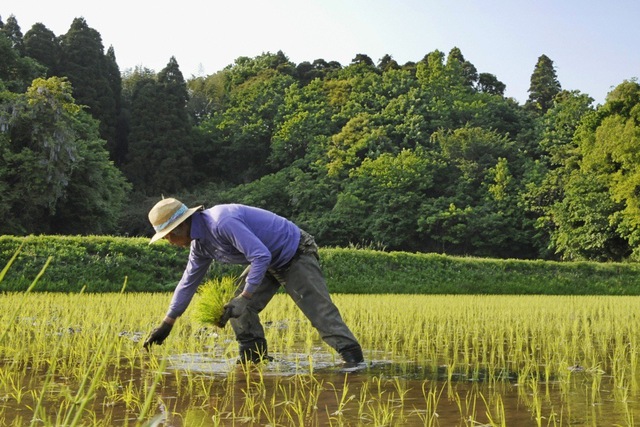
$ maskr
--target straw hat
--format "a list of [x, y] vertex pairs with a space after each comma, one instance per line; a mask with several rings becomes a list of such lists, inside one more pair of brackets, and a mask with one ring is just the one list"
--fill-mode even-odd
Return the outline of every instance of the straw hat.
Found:
[[164, 237], [195, 212], [202, 209], [203, 206], [188, 209], [186, 205], [174, 198], [168, 198], [160, 201], [151, 209], [148, 215], [150, 221], [156, 233], [151, 239], [149, 243], [150, 244]]

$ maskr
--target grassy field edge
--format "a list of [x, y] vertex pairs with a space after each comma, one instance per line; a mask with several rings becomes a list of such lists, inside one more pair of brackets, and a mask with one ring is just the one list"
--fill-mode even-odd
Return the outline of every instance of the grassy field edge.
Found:
[[[368, 249], [338, 248], [320, 248], [321, 261], [330, 290], [335, 293], [372, 294], [530, 294], [553, 295], [640, 295], [640, 265], [631, 263], [559, 262], [537, 260], [487, 259], [422, 253], [386, 252]], [[105, 236], [0, 236], [0, 267], [6, 265], [22, 244], [20, 251], [0, 286], [1, 291], [22, 291], [27, 289], [48, 258], [53, 257], [50, 265], [34, 291], [77, 292], [84, 288], [86, 292], [118, 292], [127, 279], [127, 290], [148, 292], [171, 291], [181, 276], [187, 259], [187, 250], [173, 247], [165, 243], [148, 245], [148, 239]], [[209, 276], [214, 277], [240, 273], [241, 267], [213, 263]]]

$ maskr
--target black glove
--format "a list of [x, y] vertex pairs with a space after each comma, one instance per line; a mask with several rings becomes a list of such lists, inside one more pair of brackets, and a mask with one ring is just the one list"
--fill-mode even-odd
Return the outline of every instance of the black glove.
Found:
[[244, 296], [240, 295], [228, 302], [224, 307], [224, 311], [220, 319], [216, 324], [219, 327], [224, 327], [230, 318], [237, 318], [245, 311], [250, 299]]
[[153, 330], [150, 335], [144, 343], [143, 346], [148, 351], [152, 344], [156, 344], [161, 345], [171, 332], [173, 325], [163, 321], [161, 325]]
[[231, 317], [232, 312], [232, 308], [230, 307], [225, 306], [224, 311], [222, 315], [216, 324], [218, 327], [223, 328]]
[[246, 297], [241, 294], [237, 296], [230, 301], [224, 306], [225, 310], [223, 317], [228, 314], [229, 317], [233, 318], [237, 318], [241, 316], [247, 308], [247, 306], [250, 301], [250, 299]]

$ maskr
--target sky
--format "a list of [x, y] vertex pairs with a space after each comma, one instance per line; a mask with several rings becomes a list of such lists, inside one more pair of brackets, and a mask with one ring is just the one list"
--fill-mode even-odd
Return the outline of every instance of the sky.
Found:
[[167, 2], [140, 0], [3, 0], [0, 6], [0, 16], [3, 22], [11, 15], [15, 16], [23, 34], [39, 21], [57, 35], [66, 34], [74, 18], [83, 17], [89, 26], [100, 33], [105, 50], [112, 45], [121, 72], [140, 66], [159, 72], [174, 56], [185, 78], [210, 75], [233, 63], [238, 56], [253, 57], [266, 53], [282, 51], [293, 63], [322, 59], [348, 65], [357, 54], [366, 54], [376, 63], [387, 53], [400, 64], [420, 61], [426, 54], [438, 50], [446, 54], [456, 46], [479, 72], [493, 74], [506, 85], [505, 94], [522, 104], [527, 100], [530, 78], [539, 57], [544, 54], [552, 60], [562, 89], [579, 91], [592, 97], [595, 105], [604, 103], [608, 92], [624, 81], [640, 77], [640, 0], [276, 0], [182, 0]]

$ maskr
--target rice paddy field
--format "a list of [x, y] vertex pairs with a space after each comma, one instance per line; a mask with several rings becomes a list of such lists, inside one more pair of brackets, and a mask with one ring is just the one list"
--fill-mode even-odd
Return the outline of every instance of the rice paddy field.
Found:
[[179, 320], [165, 343], [145, 352], [141, 343], [164, 315], [171, 295], [167, 293], [122, 293], [109, 294], [5, 293], [0, 298], [0, 425], [11, 426], [324, 426], [633, 426], [640, 417], [639, 389], [640, 297], [383, 295], [333, 295], [345, 319], [363, 345], [367, 366], [352, 372], [342, 368], [338, 356], [320, 340], [316, 332], [285, 294], [278, 294], [262, 314], [273, 362], [245, 367], [235, 364], [237, 347], [230, 327], [220, 329], [197, 322], [191, 306]]

